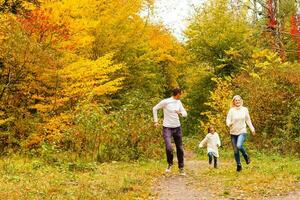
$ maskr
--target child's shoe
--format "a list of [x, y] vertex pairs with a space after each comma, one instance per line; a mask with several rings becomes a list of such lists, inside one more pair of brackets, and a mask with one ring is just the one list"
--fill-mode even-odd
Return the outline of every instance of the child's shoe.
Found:
[[218, 162], [214, 162], [214, 168], [218, 168], [217, 163]]

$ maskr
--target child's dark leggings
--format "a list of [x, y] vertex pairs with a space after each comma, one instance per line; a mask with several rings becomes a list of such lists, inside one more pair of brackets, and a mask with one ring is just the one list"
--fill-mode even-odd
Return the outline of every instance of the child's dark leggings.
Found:
[[212, 152], [209, 152], [208, 154], [209, 160], [209, 164], [212, 164], [212, 160], [214, 160], [214, 168], [217, 168], [217, 158], [218, 157], [214, 156]]

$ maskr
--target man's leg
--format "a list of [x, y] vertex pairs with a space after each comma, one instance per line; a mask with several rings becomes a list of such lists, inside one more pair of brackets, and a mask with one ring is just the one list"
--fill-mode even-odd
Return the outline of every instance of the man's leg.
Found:
[[171, 129], [166, 127], [163, 127], [163, 139], [164, 137], [166, 151], [167, 161], [169, 165], [169, 166], [173, 165], [173, 151], [171, 141], [171, 135], [172, 137]]
[[177, 157], [178, 161], [178, 165], [179, 169], [183, 169], [184, 167], [184, 153], [182, 141], [182, 132], [181, 127], [178, 127], [172, 130], [175, 132], [173, 134], [174, 140], [176, 147]]

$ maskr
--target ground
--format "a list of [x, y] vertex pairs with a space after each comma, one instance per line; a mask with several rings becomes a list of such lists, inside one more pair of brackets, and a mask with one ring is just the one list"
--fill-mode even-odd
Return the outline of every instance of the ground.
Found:
[[252, 163], [248, 165], [243, 164], [243, 170], [240, 174], [236, 172], [234, 162], [230, 156], [226, 156], [225, 152], [221, 152], [220, 164], [217, 170], [208, 165], [207, 159], [205, 153], [191, 154], [187, 153], [186, 158], [186, 169], [187, 177], [179, 176], [177, 168], [174, 166], [171, 174], [164, 174], [165, 164], [165, 160], [150, 160], [130, 162], [116, 162], [100, 163], [83, 161], [69, 162], [60, 161], [51, 163], [40, 158], [30, 158], [21, 156], [11, 157], [2, 157], [0, 160], [0, 199], [104, 199], [128, 200], [161, 199], [165, 200], [222, 199], [253, 199], [276, 200], [283, 199], [292, 200], [299, 199], [300, 193], [300, 160], [291, 156], [287, 157], [275, 155], [271, 155], [251, 152], [252, 156]]
[[[285, 171], [284, 169], [289, 167], [289, 163], [274, 160], [272, 164], [267, 162], [259, 166], [260, 161], [254, 161], [248, 166], [244, 166], [243, 171], [239, 173], [235, 172], [235, 165], [229, 160], [225, 160], [219, 164], [219, 168], [215, 169], [210, 166], [209, 165], [207, 160], [200, 160], [193, 157], [186, 160], [186, 166], [187, 176], [180, 176], [177, 169], [173, 167], [173, 172], [169, 174], [164, 174], [154, 185], [153, 190], [155, 194], [155, 199], [162, 200], [183, 200], [188, 199], [192, 200], [227, 199], [253, 199], [276, 200], [282, 199], [287, 200], [296, 200], [300, 199], [299, 167], [294, 172], [292, 168]], [[295, 168], [300, 162], [294, 161], [297, 163], [291, 162]], [[291, 178], [293, 173], [297, 179]], [[277, 173], [272, 174], [272, 170]], [[290, 175], [286, 176], [287, 172]], [[271, 160], [275, 158], [270, 158]]]

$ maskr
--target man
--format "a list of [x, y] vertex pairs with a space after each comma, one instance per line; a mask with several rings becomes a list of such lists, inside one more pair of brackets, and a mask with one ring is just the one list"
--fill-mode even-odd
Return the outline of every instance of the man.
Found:
[[157, 112], [159, 109], [163, 108], [164, 117], [163, 122], [163, 137], [165, 142], [167, 159], [168, 165], [166, 172], [171, 172], [171, 168], [173, 165], [173, 151], [171, 141], [172, 136], [175, 142], [178, 162], [179, 171], [181, 175], [185, 175], [184, 168], [184, 154], [182, 142], [182, 132], [181, 125], [179, 120], [179, 116], [186, 117], [187, 113], [182, 104], [180, 100], [181, 96], [181, 89], [176, 88], [171, 92], [173, 93], [172, 97], [163, 100], [153, 107], [153, 111], [154, 123], [155, 127], [159, 127]]

